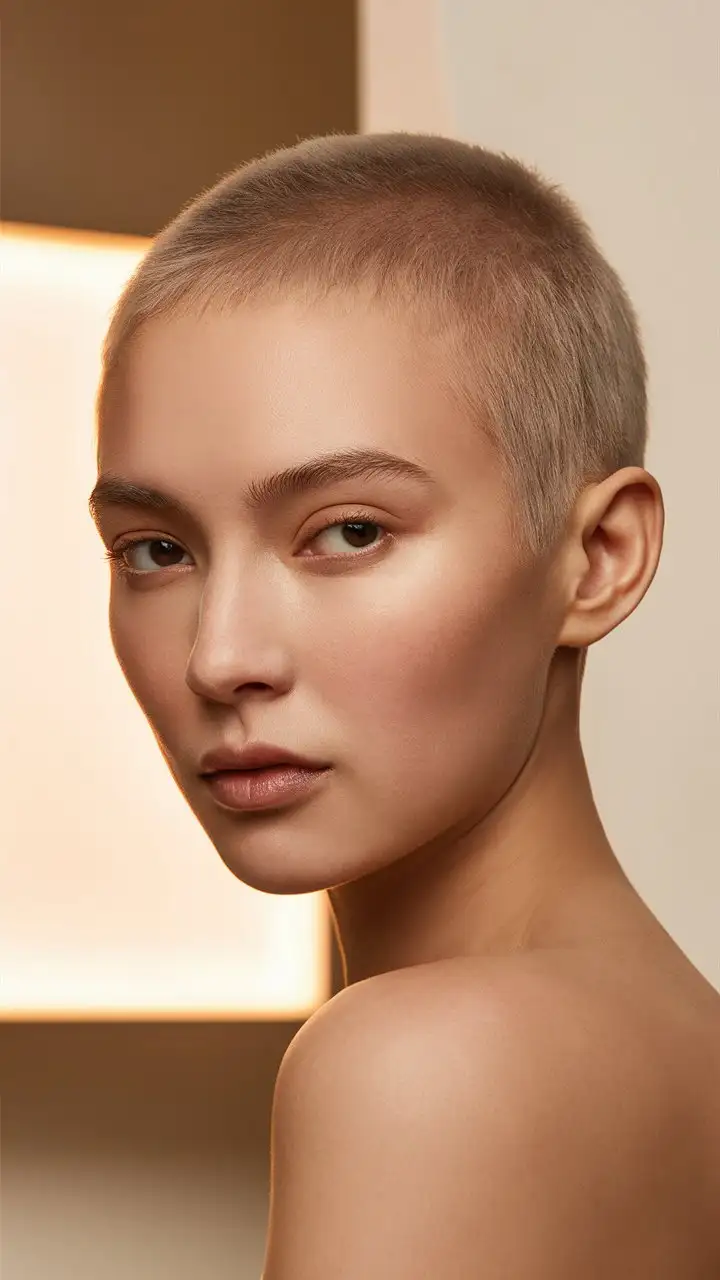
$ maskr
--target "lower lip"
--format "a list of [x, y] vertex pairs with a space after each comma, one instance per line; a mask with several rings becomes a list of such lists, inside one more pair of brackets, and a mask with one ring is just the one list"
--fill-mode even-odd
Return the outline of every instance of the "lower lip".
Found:
[[300, 798], [316, 785], [319, 779], [329, 772], [329, 768], [316, 769], [285, 765], [245, 771], [222, 771], [205, 779], [212, 794], [219, 803], [234, 809], [252, 810], [275, 807], [291, 803]]

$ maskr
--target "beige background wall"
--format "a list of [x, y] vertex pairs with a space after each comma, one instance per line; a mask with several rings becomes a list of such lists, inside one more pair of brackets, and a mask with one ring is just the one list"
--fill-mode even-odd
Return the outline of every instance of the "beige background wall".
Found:
[[365, 0], [360, 48], [370, 49], [360, 81], [362, 130], [413, 129], [450, 134], [519, 156], [568, 189], [592, 225], [603, 250], [623, 276], [639, 312], [650, 369], [650, 444], [646, 463], [663, 487], [667, 512], [666, 539], [659, 573], [637, 612], [591, 652], [586, 680], [583, 735], [598, 802], [622, 864], [655, 913], [704, 975], [720, 989], [720, 813], [717, 796], [720, 767], [720, 540], [720, 457], [717, 300], [720, 293], [720, 167], [717, 162], [720, 118], [720, 9], [714, 0], [607, 0], [601, 5], [585, 0], [504, 0], [500, 5], [468, 0]]
[[[710, 980], [720, 986], [718, 817], [715, 796], [718, 760], [718, 542], [717, 324], [718, 264], [714, 233], [720, 211], [717, 166], [717, 22], [714, 3], [610, 0], [601, 6], [570, 0], [507, 0], [501, 5], [420, 0], [366, 0], [361, 7], [361, 100], [363, 129], [438, 129], [502, 148], [533, 161], [573, 191], [629, 286], [641, 313], [652, 371], [653, 435], [649, 464], [663, 483], [670, 515], [663, 567], [639, 613], [593, 653], [588, 678], [585, 737], [599, 800], [626, 867], [660, 918]], [[259, 1280], [267, 1212], [267, 1126], [274, 1075], [294, 1026], [20, 1027], [2, 1029], [3, 1280]]]

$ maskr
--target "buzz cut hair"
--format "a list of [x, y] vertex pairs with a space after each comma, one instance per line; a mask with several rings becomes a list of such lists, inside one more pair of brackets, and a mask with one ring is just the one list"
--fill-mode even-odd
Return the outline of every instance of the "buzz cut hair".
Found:
[[520, 160], [462, 141], [436, 135], [393, 133], [319, 135], [270, 152], [233, 170], [187, 204], [155, 238], [117, 301], [104, 342], [96, 419], [99, 440], [110, 385], [134, 341], [151, 319], [297, 297], [313, 302], [338, 293], [359, 295], [438, 341], [444, 356], [443, 371], [458, 407], [490, 438], [500, 457], [509, 490], [514, 534], [531, 555], [541, 553], [560, 535], [581, 489], [627, 466], [643, 466], [647, 439], [646, 365], [635, 312], [619, 276], [603, 256], [581, 214], [563, 189]]

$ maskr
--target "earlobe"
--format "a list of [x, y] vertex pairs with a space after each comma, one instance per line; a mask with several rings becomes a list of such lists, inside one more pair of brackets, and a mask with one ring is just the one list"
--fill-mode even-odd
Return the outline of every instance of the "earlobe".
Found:
[[641, 467], [627, 467], [581, 493], [569, 527], [567, 592], [569, 601], [558, 641], [559, 646], [586, 647], [603, 638], [633, 612], [644, 596], [655, 575], [662, 546], [664, 526], [664, 507], [661, 491], [656, 479]]

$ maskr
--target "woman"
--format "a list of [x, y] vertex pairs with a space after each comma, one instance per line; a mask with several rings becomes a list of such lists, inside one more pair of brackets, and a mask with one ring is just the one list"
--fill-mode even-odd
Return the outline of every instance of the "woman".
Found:
[[720, 1000], [639, 897], [611, 848], [592, 795], [578, 731], [585, 653], [637, 608], [656, 572], [664, 532], [661, 489], [643, 465], [646, 439], [645, 364], [632, 305], [568, 197], [516, 161], [450, 139], [401, 134], [315, 138], [242, 167], [193, 202], [158, 237], [119, 301], [107, 338], [98, 404], [98, 481], [90, 503], [112, 564], [110, 626], [117, 657], [180, 789], [230, 871], [250, 886], [280, 895], [328, 890], [347, 985], [299, 1030], [281, 1064], [273, 1105], [270, 1225], [264, 1280], [545, 1280], [707, 1280], [720, 1272]]

